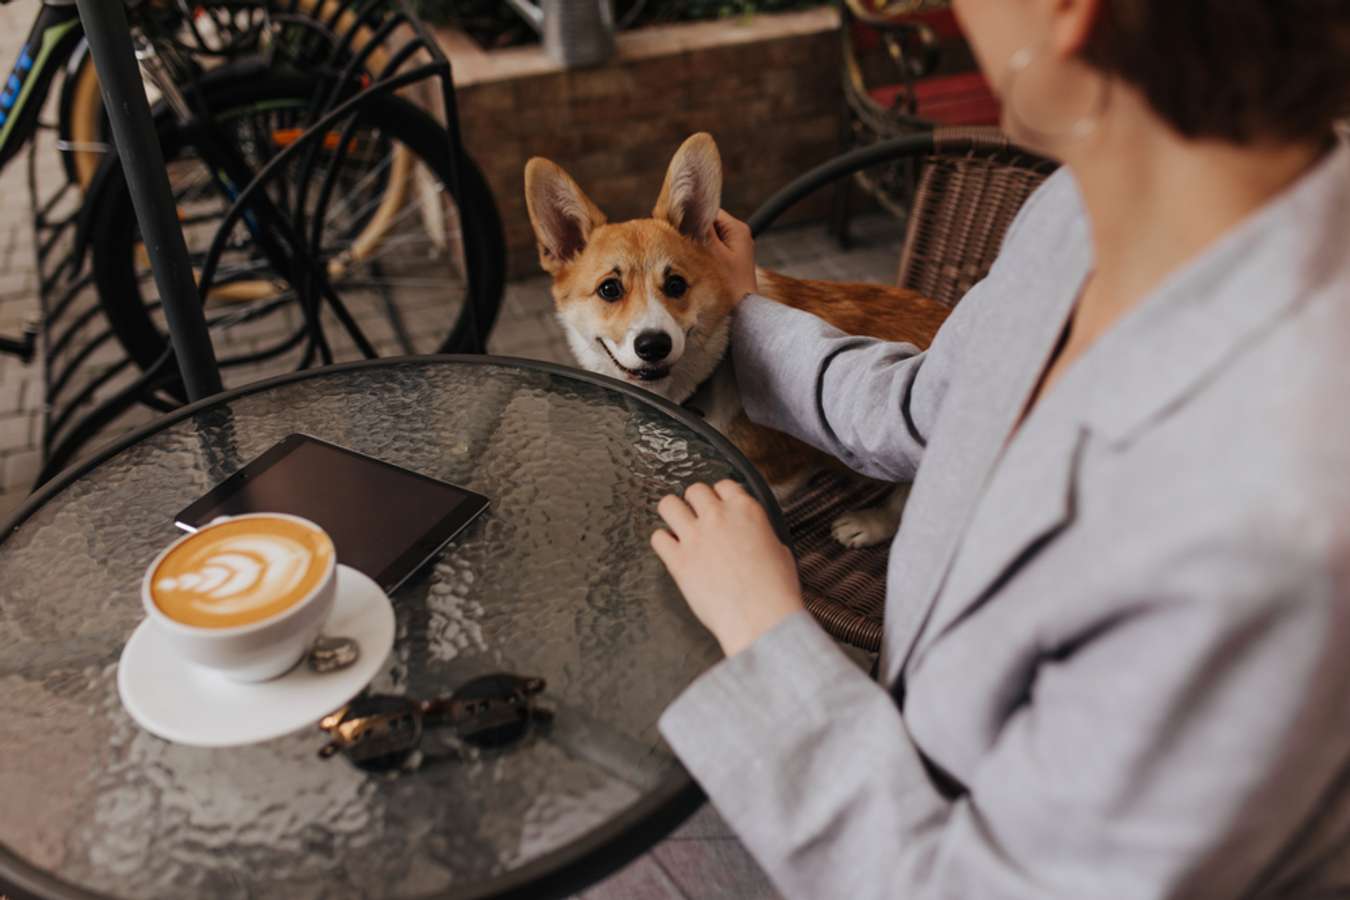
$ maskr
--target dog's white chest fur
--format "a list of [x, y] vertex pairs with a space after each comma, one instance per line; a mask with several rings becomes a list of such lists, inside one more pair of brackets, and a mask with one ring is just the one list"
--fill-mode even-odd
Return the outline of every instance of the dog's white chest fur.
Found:
[[700, 413], [708, 424], [724, 435], [728, 435], [731, 424], [743, 409], [732, 365], [729, 358], [721, 361], [712, 374], [685, 403], [687, 407]]

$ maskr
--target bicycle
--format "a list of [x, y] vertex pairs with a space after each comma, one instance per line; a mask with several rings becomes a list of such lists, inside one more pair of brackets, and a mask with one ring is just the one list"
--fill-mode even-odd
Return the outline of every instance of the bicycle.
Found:
[[[462, 151], [451, 161], [445, 131], [425, 112], [390, 90], [371, 90], [372, 81], [400, 64], [381, 44], [398, 21], [417, 25], [407, 14], [377, 15], [378, 5], [368, 2], [354, 9], [330, 0], [218, 0], [192, 7], [147, 1], [136, 16], [148, 57], [165, 70], [145, 69], [164, 97], [155, 112], [167, 163], [189, 184], [180, 211], [187, 236], [201, 243], [262, 168], [297, 142], [322, 109], [314, 100], [327, 94], [329, 107], [364, 90], [359, 126], [349, 119], [339, 153], [335, 120], [321, 142], [321, 159], [311, 150], [284, 169], [273, 169], [267, 189], [251, 193], [254, 208], [228, 248], [235, 258], [203, 292], [204, 300], [253, 304], [231, 315], [253, 321], [285, 307], [302, 292], [291, 282], [308, 270], [295, 264], [297, 255], [323, 261], [326, 297], [343, 288], [376, 293], [395, 326], [381, 347], [348, 327], [352, 342], [364, 355], [395, 348], [405, 353], [479, 350], [497, 312], [504, 275], [501, 229], [492, 195], [475, 164]], [[38, 113], [58, 70], [64, 68], [56, 126], [69, 180], [87, 195], [82, 208], [89, 210], [77, 259], [91, 248], [94, 284], [114, 335], [141, 370], [153, 367], [167, 346], [154, 297], [141, 296], [146, 269], [115, 153], [108, 144], [95, 73], [82, 47], [78, 18], [73, 7], [46, 0], [0, 99], [0, 168], [31, 139], [38, 126]], [[406, 328], [391, 295], [413, 291], [445, 293], [451, 279], [426, 274], [395, 281], [386, 273], [392, 252], [401, 246], [405, 271], [419, 229], [427, 246], [448, 254], [454, 225], [461, 230], [463, 253], [459, 263], [466, 293], [455, 320], [438, 324], [421, 314], [418, 329]], [[357, 166], [374, 168], [360, 183], [365, 191], [358, 229], [321, 222], [325, 209], [283, 211], [285, 195], [302, 194], [282, 176], [323, 176], [326, 199]], [[315, 217], [307, 247], [279, 243], [262, 232], [261, 223], [304, 222]], [[328, 69], [298, 77], [277, 65], [277, 45], [290, 45], [282, 62]], [[299, 364], [333, 358], [321, 334]], [[278, 348], [221, 361], [225, 366], [246, 364], [284, 349]], [[359, 60], [362, 82], [341, 83]], [[424, 296], [405, 304], [415, 311], [435, 305]], [[197, 64], [199, 56], [225, 61], [212, 70]], [[235, 127], [242, 122], [255, 132], [249, 145]], [[214, 190], [217, 210], [200, 209]], [[363, 156], [345, 152], [355, 141], [366, 150]], [[190, 43], [175, 40], [175, 32], [190, 36]]]
[[[161, 90], [154, 117], [209, 322], [217, 334], [280, 319], [286, 333], [219, 360], [223, 369], [245, 374], [264, 360], [298, 368], [344, 356], [480, 351], [499, 309], [505, 267], [501, 226], [489, 188], [458, 142], [447, 63], [432, 50], [430, 63], [412, 64], [430, 41], [411, 15], [373, 0], [349, 7], [330, 0], [213, 0], [196, 14], [211, 17], [198, 28], [190, 8], [146, 1], [137, 12], [147, 81]], [[167, 410], [183, 400], [120, 164], [106, 137], [96, 81], [78, 43], [78, 20], [71, 8], [44, 4], [15, 70], [19, 77], [0, 129], [0, 166], [10, 161], [38, 130], [37, 110], [63, 68], [56, 132], [66, 165], [66, 192], [76, 195], [74, 250], [43, 275], [48, 405], [43, 440], [49, 478], [92, 435], [134, 403]], [[448, 124], [445, 128], [400, 92], [441, 78]], [[36, 211], [38, 230], [61, 231], [69, 223], [53, 217], [59, 196]], [[88, 378], [88, 365], [113, 342], [126, 358]], [[75, 293], [92, 285], [98, 304], [68, 315]], [[102, 399], [129, 365], [141, 376]], [[109, 329], [88, 340], [86, 331], [101, 317]], [[388, 45], [398, 29], [412, 32], [410, 41]], [[449, 316], [447, 296], [458, 288], [463, 294]], [[39, 239], [40, 260], [55, 240]], [[326, 340], [330, 330], [346, 345]], [[381, 334], [364, 333], [381, 322]]]

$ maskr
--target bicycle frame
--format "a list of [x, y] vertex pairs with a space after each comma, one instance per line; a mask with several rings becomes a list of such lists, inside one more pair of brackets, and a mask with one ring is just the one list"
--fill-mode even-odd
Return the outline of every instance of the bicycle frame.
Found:
[[[77, 65], [84, 60], [77, 55], [85, 47], [83, 26], [74, 0], [43, 0], [29, 33], [9, 74], [0, 88], [0, 172], [4, 169], [35, 136], [39, 125], [39, 117], [58, 72], [72, 64]], [[19, 337], [0, 336], [0, 354], [15, 355], [27, 364], [36, 352], [36, 336], [39, 330], [34, 324]], [[168, 99], [182, 99], [176, 85], [160, 81]], [[82, 180], [75, 168], [68, 167], [68, 176], [84, 185], [93, 178], [93, 169]], [[91, 149], [83, 145], [60, 148], [75, 152]], [[63, 112], [67, 98], [63, 92]]]
[[[29, 35], [20, 50], [18, 58], [0, 90], [0, 171], [4, 168], [32, 138], [38, 126], [38, 115], [45, 101], [57, 71], [61, 69], [79, 44], [84, 34], [75, 5], [49, 5], [45, 2], [40, 8]], [[0, 353], [14, 355], [27, 364], [35, 354], [38, 328], [31, 324], [19, 338], [0, 336]]]
[[0, 169], [4, 168], [33, 136], [37, 127], [39, 113], [47, 96], [56, 73], [63, 67], [83, 37], [83, 31], [75, 5], [49, 5], [44, 2], [0, 94]]

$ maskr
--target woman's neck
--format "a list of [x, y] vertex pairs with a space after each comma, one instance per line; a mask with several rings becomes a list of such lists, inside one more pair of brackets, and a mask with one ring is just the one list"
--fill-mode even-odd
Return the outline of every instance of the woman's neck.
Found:
[[1161, 282], [1311, 168], [1326, 147], [1319, 144], [1273, 144], [1239, 147], [1222, 142], [1185, 140], [1169, 130], [1133, 96], [1118, 97], [1093, 142], [1065, 151], [1064, 160], [1074, 170], [1088, 212], [1096, 261], [1089, 291], [1085, 292], [1075, 325], [1095, 332], [1105, 328], [1149, 294]]

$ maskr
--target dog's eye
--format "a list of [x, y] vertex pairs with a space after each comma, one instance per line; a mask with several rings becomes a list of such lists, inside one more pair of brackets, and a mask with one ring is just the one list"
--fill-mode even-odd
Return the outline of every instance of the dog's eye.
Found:
[[624, 293], [623, 285], [618, 279], [610, 278], [602, 282], [599, 287], [597, 293], [604, 300], [613, 302], [621, 299]]
[[688, 289], [688, 285], [685, 279], [681, 276], [672, 274], [667, 277], [663, 287], [664, 294], [672, 298], [678, 298], [683, 296]]

